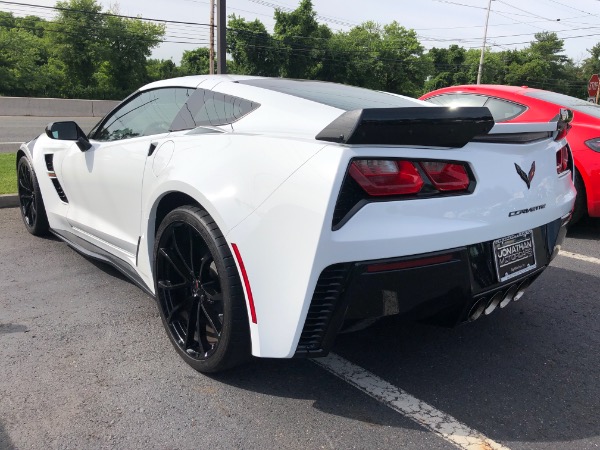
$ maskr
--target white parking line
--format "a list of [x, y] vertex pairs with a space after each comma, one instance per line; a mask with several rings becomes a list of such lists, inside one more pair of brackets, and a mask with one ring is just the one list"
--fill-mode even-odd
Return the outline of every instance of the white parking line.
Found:
[[559, 255], [574, 259], [575, 259], [592, 263], [596, 264], [600, 264], [600, 259], [598, 258], [583, 255], [570, 252], [561, 250], [559, 253]]
[[480, 450], [485, 449], [508, 450], [508, 448], [489, 439], [477, 431], [460, 422], [451, 416], [416, 398], [373, 374], [335, 354], [331, 353], [328, 357], [315, 359], [313, 361], [335, 375], [377, 400], [438, 435], [459, 448], [469, 450]]

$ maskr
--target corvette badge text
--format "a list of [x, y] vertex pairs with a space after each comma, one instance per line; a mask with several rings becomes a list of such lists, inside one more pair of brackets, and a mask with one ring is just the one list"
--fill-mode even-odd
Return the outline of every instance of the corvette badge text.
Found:
[[509, 217], [519, 216], [520, 215], [529, 213], [544, 209], [546, 206], [546, 204], [544, 204], [521, 210], [513, 211], [509, 213]]

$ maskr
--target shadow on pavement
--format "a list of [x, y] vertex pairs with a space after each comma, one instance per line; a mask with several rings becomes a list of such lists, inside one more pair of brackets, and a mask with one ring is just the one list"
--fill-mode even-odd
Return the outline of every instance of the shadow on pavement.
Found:
[[12, 442], [6, 431], [5, 427], [2, 421], [0, 419], [0, 449], [7, 450], [16, 450], [16, 448]]
[[210, 376], [213, 380], [241, 389], [274, 397], [308, 400], [313, 402], [312, 407], [327, 414], [353, 419], [367, 424], [408, 429], [422, 429], [417, 424], [386, 407], [364, 394], [359, 393], [356, 389], [346, 384], [308, 360], [301, 359], [293, 360], [256, 359], [249, 363], [227, 372]]
[[417, 324], [406, 325], [392, 319], [383, 321], [362, 332], [338, 336], [335, 352], [483, 433], [496, 441], [569, 442], [599, 436], [600, 386], [597, 379], [600, 368], [600, 322], [598, 313], [597, 294], [600, 290], [600, 278], [551, 266], [528, 291], [522, 300], [473, 323], [450, 329]]
[[600, 218], [592, 218], [586, 217], [574, 225], [569, 227], [567, 235], [568, 237], [573, 238], [593, 240], [600, 240]]

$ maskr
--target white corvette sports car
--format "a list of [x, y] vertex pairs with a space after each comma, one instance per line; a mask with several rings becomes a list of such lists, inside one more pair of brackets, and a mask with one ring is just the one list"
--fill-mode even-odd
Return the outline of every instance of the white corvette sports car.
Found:
[[562, 242], [576, 195], [572, 178], [573, 161], [565, 137], [571, 112], [561, 111], [556, 122], [529, 124], [495, 124], [487, 108], [443, 108], [397, 95], [323, 82], [235, 76], [195, 76], [150, 83], [123, 101], [86, 136], [74, 122], [54, 122], [36, 139], [20, 147], [17, 163], [21, 211], [27, 230], [36, 235], [50, 231], [84, 254], [111, 263], [156, 299], [167, 334], [184, 360], [198, 371], [212, 372], [233, 366], [250, 356], [283, 358], [326, 355], [343, 324], [397, 314], [453, 325], [475, 319], [520, 298], [524, 290], [548, 265]]

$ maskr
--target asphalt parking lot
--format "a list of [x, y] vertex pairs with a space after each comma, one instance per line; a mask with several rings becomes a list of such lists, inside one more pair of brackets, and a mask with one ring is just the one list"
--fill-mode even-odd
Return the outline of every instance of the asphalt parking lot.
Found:
[[[561, 254], [519, 301], [474, 323], [452, 329], [387, 320], [362, 331], [337, 337], [333, 362], [345, 361], [402, 394], [394, 399], [382, 394], [375, 399], [309, 360], [259, 360], [218, 376], [206, 376], [193, 371], [176, 355], [164, 332], [153, 300], [108, 266], [84, 258], [54, 238], [33, 238], [22, 226], [18, 209], [0, 209], [0, 449], [193, 448], [388, 448], [439, 449], [456, 447], [442, 436], [444, 424], [460, 423], [487, 439], [485, 448], [535, 449], [592, 449], [600, 447], [600, 295], [600, 220], [589, 220], [571, 229]], [[408, 394], [445, 415], [443, 423], [429, 427], [415, 422], [401, 407], [393, 409], [386, 405], [405, 401]]]

